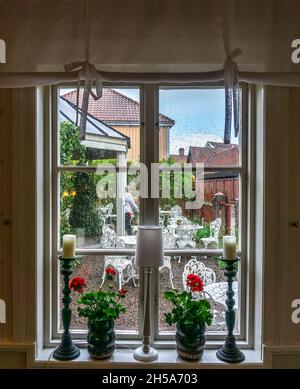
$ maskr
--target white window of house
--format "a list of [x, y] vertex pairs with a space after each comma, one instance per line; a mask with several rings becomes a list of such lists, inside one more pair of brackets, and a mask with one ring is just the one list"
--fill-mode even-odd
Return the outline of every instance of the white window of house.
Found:
[[[76, 124], [76, 87], [61, 87], [53, 89], [53, 107], [52, 146], [47, 187], [51, 196], [46, 196], [51, 215], [48, 226], [51, 231], [51, 264], [48, 274], [49, 284], [53, 287], [46, 306], [46, 343], [59, 338], [62, 332], [61, 311], [61, 281], [57, 259], [61, 251], [62, 236], [67, 233], [76, 233], [78, 259], [72, 276], [83, 276], [87, 282], [87, 290], [94, 290], [106, 284], [105, 270], [112, 266], [117, 272], [115, 288], [124, 287], [128, 292], [124, 301], [127, 312], [116, 321], [116, 334], [119, 339], [139, 339], [142, 334], [144, 277], [135, 266], [134, 257], [138, 224], [153, 223], [162, 225], [166, 253], [164, 266], [154, 273], [152, 301], [152, 323], [154, 331], [154, 339], [173, 343], [175, 328], [167, 325], [164, 318], [170, 307], [163, 297], [164, 291], [173, 287], [182, 290], [185, 286], [183, 276], [189, 267], [198, 264], [205, 268], [207, 290], [213, 301], [214, 311], [213, 324], [207, 330], [207, 338], [216, 341], [223, 339], [225, 331], [225, 279], [222, 265], [218, 259], [222, 254], [222, 235], [235, 234], [238, 244], [238, 251], [242, 258], [234, 284], [237, 316], [235, 332], [238, 339], [251, 343], [251, 326], [246, 320], [249, 303], [247, 292], [249, 261], [249, 241], [251, 234], [247, 227], [251, 208], [251, 172], [248, 165], [248, 154], [253, 151], [248, 128], [246, 86], [241, 88], [241, 133], [226, 146], [223, 142], [224, 112], [224, 88], [220, 86], [191, 86], [187, 87], [146, 85], [130, 85], [126, 86], [106, 85], [99, 101], [90, 100], [85, 139], [80, 139], [79, 130]], [[160, 162], [169, 169], [169, 191], [164, 188], [164, 171], [159, 172], [159, 189], [157, 198], [145, 197], [141, 192], [140, 178], [142, 174], [141, 163], [148, 168], [148, 183], [152, 179], [151, 164]], [[203, 165], [202, 203], [191, 210], [187, 205], [193, 198], [175, 195], [178, 175], [172, 170], [176, 165], [180, 172], [182, 184], [189, 178], [194, 189], [198, 179], [197, 164]], [[72, 301], [71, 329], [75, 339], [84, 341], [86, 330], [86, 322], [76, 314], [76, 301]], [[181, 169], [186, 162], [191, 169], [187, 174]]]

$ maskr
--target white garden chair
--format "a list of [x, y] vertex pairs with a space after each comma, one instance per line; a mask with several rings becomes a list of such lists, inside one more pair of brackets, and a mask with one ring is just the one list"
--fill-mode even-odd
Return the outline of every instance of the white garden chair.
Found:
[[[136, 273], [133, 264], [134, 257], [129, 258], [126, 256], [104, 256], [104, 266], [102, 278], [102, 282], [100, 287], [102, 287], [106, 279], [106, 270], [108, 267], [112, 267], [116, 270], [118, 277], [118, 283], [119, 291], [123, 285], [127, 283], [132, 279], [133, 283], [135, 287], [137, 286], [135, 281]], [[121, 248], [125, 248], [125, 242], [118, 238], [114, 230], [106, 225], [103, 226], [101, 241], [100, 240], [101, 248], [114, 248], [116, 247]]]
[[172, 224], [176, 224], [177, 221], [182, 219], [183, 218], [182, 214], [182, 210], [180, 206], [176, 205], [170, 209], [169, 219], [169, 223]]
[[107, 223], [108, 218], [111, 224], [111, 218], [117, 216], [112, 214], [113, 208], [113, 203], [110, 203], [105, 206], [101, 207], [98, 207], [98, 212], [103, 221], [104, 225], [107, 224]]
[[[175, 229], [169, 226], [163, 229], [163, 244], [164, 248], [174, 248], [176, 244], [176, 240]], [[171, 264], [171, 256], [164, 256], [164, 265], [162, 265], [159, 269], [160, 273], [164, 268], [167, 268], [169, 272], [169, 276], [170, 282], [172, 289], [174, 289], [173, 276]]]
[[206, 250], [208, 247], [211, 243], [215, 243], [218, 244], [218, 242], [221, 226], [222, 222], [221, 218], [218, 218], [216, 219], [210, 223], [210, 236], [206, 238], [201, 238], [201, 241], [204, 245]]
[[187, 291], [186, 279], [188, 274], [195, 274], [201, 277], [203, 281], [204, 285], [204, 291], [200, 293], [195, 291], [192, 296], [196, 299], [203, 298], [207, 299], [210, 303], [212, 308], [213, 320], [213, 325], [219, 330], [226, 330], [225, 317], [226, 306], [221, 302], [213, 297], [213, 293], [209, 293], [206, 289], [206, 286], [211, 292], [216, 284], [216, 275], [214, 271], [210, 268], [206, 267], [205, 264], [197, 260], [196, 257], [192, 257], [189, 261], [185, 266], [182, 278], [183, 280], [183, 289]]
[[205, 264], [197, 260], [196, 257], [192, 257], [187, 263], [184, 268], [183, 275], [182, 274], [183, 285], [183, 289], [187, 291], [186, 279], [188, 274], [195, 274], [199, 276], [203, 281], [204, 285], [214, 284], [216, 281], [216, 275], [214, 271], [210, 268], [205, 266]]
[[179, 239], [177, 241], [177, 246], [180, 248], [195, 248], [196, 246], [196, 242], [195, 237], [197, 230], [197, 225], [196, 225], [192, 223], [185, 224], [183, 223], [177, 227], [177, 234], [179, 235]]

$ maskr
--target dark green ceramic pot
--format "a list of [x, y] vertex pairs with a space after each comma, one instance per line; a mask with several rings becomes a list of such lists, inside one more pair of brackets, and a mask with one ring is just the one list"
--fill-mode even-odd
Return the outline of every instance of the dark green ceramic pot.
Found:
[[177, 324], [177, 329], [175, 338], [177, 346], [177, 353], [182, 359], [191, 361], [193, 360], [197, 360], [201, 359], [204, 351], [205, 341], [205, 325], [197, 325], [189, 326]]
[[88, 322], [88, 333], [87, 337], [88, 347], [88, 351], [91, 357], [97, 359], [104, 359], [108, 358], [113, 354], [115, 347], [115, 343], [114, 320], [109, 320], [107, 321], [92, 323]]

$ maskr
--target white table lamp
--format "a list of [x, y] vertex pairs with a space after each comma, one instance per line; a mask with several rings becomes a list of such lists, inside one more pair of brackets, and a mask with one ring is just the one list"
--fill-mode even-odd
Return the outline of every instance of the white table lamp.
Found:
[[141, 361], [152, 361], [158, 358], [158, 352], [154, 347], [150, 347], [150, 334], [151, 330], [150, 325], [150, 288], [152, 268], [158, 268], [164, 264], [164, 262], [162, 228], [158, 226], [148, 225], [144, 226], [139, 226], [137, 235], [136, 260], [136, 265], [143, 269], [146, 268], [146, 289], [144, 317], [143, 336], [143, 345], [135, 350], [134, 354], [134, 358]]

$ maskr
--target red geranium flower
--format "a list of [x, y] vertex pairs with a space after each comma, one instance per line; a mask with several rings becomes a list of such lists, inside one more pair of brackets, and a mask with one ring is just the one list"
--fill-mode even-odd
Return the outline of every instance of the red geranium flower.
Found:
[[126, 293], [127, 295], [127, 290], [123, 288], [121, 289], [120, 289], [118, 293], [119, 293], [120, 297], [125, 297]]
[[113, 280], [113, 278], [116, 274], [116, 270], [112, 267], [108, 267], [106, 270], [107, 279], [109, 280]]
[[186, 283], [189, 288], [190, 286], [191, 291], [194, 292], [199, 292], [203, 291], [204, 285], [202, 280], [201, 277], [200, 277], [195, 274], [189, 274], [186, 279]]
[[76, 277], [72, 279], [69, 286], [70, 288], [79, 293], [83, 293], [84, 288], [86, 288], [86, 282], [84, 278], [80, 277]]
[[109, 275], [114, 276], [116, 275], [116, 272], [114, 268], [110, 267], [106, 269], [106, 273]]

